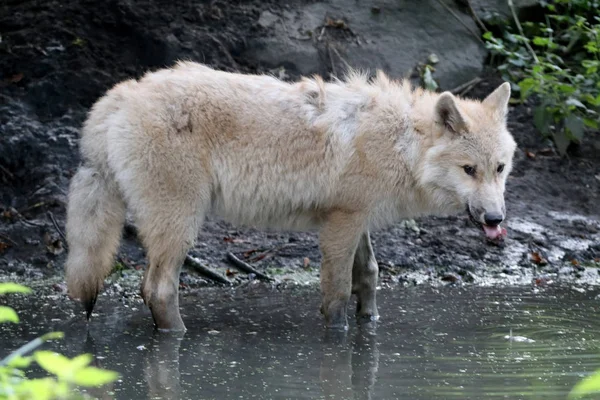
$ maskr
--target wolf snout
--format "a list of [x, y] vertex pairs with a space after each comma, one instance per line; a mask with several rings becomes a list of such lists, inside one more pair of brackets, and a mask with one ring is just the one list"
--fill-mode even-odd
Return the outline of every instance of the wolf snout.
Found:
[[484, 213], [484, 221], [486, 225], [494, 227], [497, 226], [503, 221], [504, 217], [502, 213], [498, 212], [488, 212]]

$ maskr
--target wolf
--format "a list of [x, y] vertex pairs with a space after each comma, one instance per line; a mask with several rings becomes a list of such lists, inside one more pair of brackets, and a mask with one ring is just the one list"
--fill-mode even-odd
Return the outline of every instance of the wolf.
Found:
[[482, 101], [457, 97], [449, 92], [437, 93], [411, 87], [410, 82], [393, 80], [380, 70], [371, 78], [358, 72], [327, 82], [317, 75], [288, 83], [271, 76], [223, 72], [195, 62], [179, 62], [171, 67], [148, 73], [139, 79], [119, 82], [93, 105], [83, 126], [80, 145], [82, 163], [70, 182], [66, 229], [69, 252], [65, 267], [69, 295], [85, 304], [88, 320], [103, 282], [112, 269], [128, 209], [132, 215], [149, 260], [141, 285], [141, 294], [158, 330], [186, 330], [179, 311], [178, 293], [180, 268], [207, 214], [212, 213], [232, 223], [262, 228], [318, 231], [322, 262], [320, 276], [322, 314], [327, 328], [348, 329], [346, 310], [353, 293], [357, 300], [356, 315], [361, 322], [379, 319], [376, 297], [378, 269], [369, 233], [401, 219], [427, 215], [448, 215], [466, 212], [490, 240], [501, 240], [507, 231], [500, 225], [506, 214], [504, 198], [505, 182], [511, 170], [516, 144], [506, 125], [511, 85], [503, 83]]

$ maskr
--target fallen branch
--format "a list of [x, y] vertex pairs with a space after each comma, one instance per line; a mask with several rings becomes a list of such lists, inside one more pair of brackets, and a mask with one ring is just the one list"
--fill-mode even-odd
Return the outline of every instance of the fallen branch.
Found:
[[185, 259], [184, 264], [185, 265], [193, 269], [197, 272], [204, 276], [213, 280], [213, 281], [227, 285], [233, 284], [224, 276], [201, 264], [188, 254]]
[[[202, 265], [192, 257], [190, 255], [186, 255], [186, 257], [183, 264], [189, 267], [201, 275], [214, 281], [222, 284], [229, 285], [233, 284], [226, 277], [211, 269]], [[136, 226], [128, 222], [125, 223], [124, 229], [126, 233], [132, 236], [138, 236], [138, 231]]]
[[273, 279], [265, 274], [258, 271], [252, 266], [236, 257], [233, 253], [229, 252], [227, 254], [227, 260], [238, 269], [249, 274], [251, 273], [256, 275], [256, 277], [262, 280], [269, 281], [273, 281]]
[[464, 83], [450, 90], [451, 93], [456, 94], [463, 95], [465, 94], [482, 81], [482, 78], [478, 77], [476, 77], [471, 80]]

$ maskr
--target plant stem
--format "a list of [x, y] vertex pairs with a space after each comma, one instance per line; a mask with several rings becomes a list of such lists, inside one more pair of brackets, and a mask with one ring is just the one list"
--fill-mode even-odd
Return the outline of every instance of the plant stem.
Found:
[[22, 356], [34, 350], [46, 342], [50, 340], [55, 339], [63, 336], [58, 336], [58, 334], [63, 335], [59, 332], [51, 332], [35, 339], [24, 345], [19, 348], [0, 361], [0, 366], [4, 366], [6, 365], [15, 358], [19, 356]]
[[[508, 1], [508, 5], [511, 11], [513, 18], [521, 36], [525, 38], [525, 36], [524, 32], [517, 15], [514, 7], [513, 0], [506, 0]], [[527, 39], [524, 43], [527, 49], [528, 49], [532, 56], [536, 64], [540, 62], [534, 50], [533, 49], [530, 45], [528, 39]]]
[[41, 338], [37, 338], [21, 347], [0, 361], [0, 367], [9, 364], [15, 357], [22, 356], [27, 353], [33, 350], [42, 345], [45, 341]]

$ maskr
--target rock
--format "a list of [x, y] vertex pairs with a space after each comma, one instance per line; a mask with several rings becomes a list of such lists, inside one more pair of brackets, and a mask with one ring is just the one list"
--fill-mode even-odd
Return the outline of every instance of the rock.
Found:
[[[472, 7], [478, 17], [484, 20], [489, 19], [495, 15], [497, 15], [503, 18], [512, 18], [510, 9], [506, 0], [471, 0]], [[519, 15], [523, 9], [536, 6], [539, 4], [539, 0], [513, 0], [514, 8]]]
[[[381, 68], [396, 78], [403, 77], [420, 63], [426, 63], [430, 54], [435, 54], [437, 61], [433, 75], [442, 90], [452, 88], [477, 76], [482, 72], [486, 51], [482, 44], [472, 33], [480, 34], [472, 18], [451, 1], [447, 3], [463, 23], [456, 21], [446, 8], [433, 1], [426, 7], [416, 2], [377, 1], [373, 0], [357, 3], [351, 0], [333, 0], [329, 2], [312, 2], [283, 13], [281, 24], [274, 24], [274, 16], [268, 11], [263, 11], [258, 23], [273, 28], [276, 33], [273, 37], [259, 37], [250, 39], [241, 57], [259, 62], [269, 68], [283, 66], [293, 75], [326, 74], [334, 64], [336, 75], [341, 76], [347, 65], [356, 68], [373, 70]], [[326, 16], [333, 21], [340, 20], [344, 22], [325, 27]], [[373, 13], [374, 7], [380, 11]]]
[[266, 28], [268, 28], [272, 26], [278, 21], [279, 17], [271, 12], [267, 10], [262, 12], [259, 18], [258, 23], [261, 27]]

